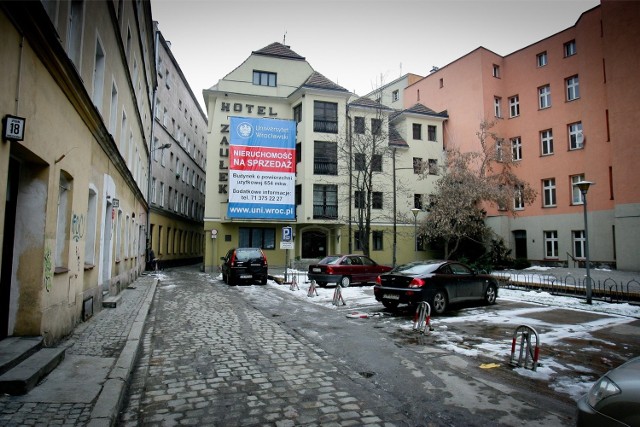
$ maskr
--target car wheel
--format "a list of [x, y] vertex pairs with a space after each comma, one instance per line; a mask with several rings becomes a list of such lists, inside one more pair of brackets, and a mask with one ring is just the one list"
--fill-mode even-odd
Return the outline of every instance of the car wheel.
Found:
[[441, 314], [445, 312], [447, 308], [448, 304], [447, 293], [443, 290], [438, 290], [435, 294], [432, 301], [431, 306], [432, 311], [437, 314]]
[[340, 280], [339, 284], [344, 288], [349, 287], [351, 283], [351, 280], [349, 276], [343, 276]]
[[263, 278], [260, 283], [263, 287], [264, 286], [267, 284], [267, 278]]
[[394, 300], [384, 300], [384, 299], [381, 301], [384, 307], [392, 311], [396, 310], [398, 308], [399, 302]]
[[234, 279], [233, 275], [229, 274], [227, 277], [227, 284], [231, 286], [235, 286], [237, 283], [236, 284], [236, 279]]
[[487, 304], [492, 305], [496, 303], [497, 293], [497, 288], [494, 283], [490, 283], [487, 288], [485, 294], [484, 299]]

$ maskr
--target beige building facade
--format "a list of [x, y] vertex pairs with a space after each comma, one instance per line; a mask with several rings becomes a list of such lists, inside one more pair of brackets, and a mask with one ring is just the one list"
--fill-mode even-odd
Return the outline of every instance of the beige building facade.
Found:
[[[329, 254], [352, 252], [361, 252], [363, 245], [357, 232], [359, 219], [364, 213], [361, 201], [364, 193], [371, 192], [373, 199], [371, 212], [370, 255], [377, 262], [385, 264], [399, 263], [432, 255], [415, 244], [415, 218], [410, 210], [423, 199], [419, 195], [431, 193], [438, 162], [442, 155], [442, 127], [447, 115], [437, 113], [421, 105], [398, 111], [368, 99], [358, 97], [316, 72], [302, 56], [281, 43], [274, 43], [251, 54], [244, 62], [204, 93], [209, 119], [205, 228], [207, 235], [205, 266], [206, 271], [217, 271], [219, 260], [230, 248], [242, 246], [258, 246], [264, 249], [271, 267], [288, 265], [297, 260], [315, 260]], [[294, 120], [297, 126], [296, 145], [295, 220], [240, 220], [228, 217], [229, 185], [230, 117], [264, 118]], [[358, 165], [374, 162], [373, 188], [358, 187], [357, 180]], [[362, 149], [359, 158], [353, 151], [358, 138], [365, 145], [378, 144], [378, 151], [367, 156]], [[295, 237], [291, 249], [281, 244], [282, 228], [291, 226]], [[434, 176], [421, 179], [427, 159], [432, 159]], [[426, 137], [434, 134], [432, 142]]]
[[[67, 335], [79, 322], [101, 308], [103, 297], [117, 294], [137, 277], [145, 267], [145, 227], [147, 211], [148, 146], [152, 129], [152, 93], [155, 85], [154, 44], [150, 5], [148, 1], [105, 1], [83, 2], [44, 1], [40, 2], [0, 2], [0, 61], [2, 69], [0, 84], [0, 108], [3, 119], [3, 141], [0, 147], [0, 176], [7, 185], [0, 188], [0, 197], [7, 202], [0, 213], [2, 247], [0, 336], [43, 336], [47, 345]], [[17, 134], [7, 133], [7, 129], [22, 131]]]

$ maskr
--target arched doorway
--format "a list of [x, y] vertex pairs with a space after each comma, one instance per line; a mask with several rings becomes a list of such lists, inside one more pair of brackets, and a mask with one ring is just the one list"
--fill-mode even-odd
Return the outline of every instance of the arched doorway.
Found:
[[327, 234], [322, 231], [315, 230], [313, 231], [307, 231], [302, 233], [302, 249], [301, 258], [324, 258], [327, 254]]

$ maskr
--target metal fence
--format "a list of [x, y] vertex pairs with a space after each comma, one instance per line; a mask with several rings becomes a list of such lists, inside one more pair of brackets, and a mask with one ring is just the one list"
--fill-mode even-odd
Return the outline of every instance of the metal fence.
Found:
[[[575, 296], [586, 296], [587, 278], [579, 278], [569, 274], [564, 276], [559, 276], [548, 273], [539, 273], [513, 272], [506, 276], [502, 276], [498, 275], [501, 281], [501, 286], [505, 288], [545, 290], [553, 294]], [[603, 279], [591, 279], [592, 296], [599, 299], [610, 302], [636, 302], [640, 301], [640, 283], [637, 279], [625, 280], [617, 280], [610, 277]]]

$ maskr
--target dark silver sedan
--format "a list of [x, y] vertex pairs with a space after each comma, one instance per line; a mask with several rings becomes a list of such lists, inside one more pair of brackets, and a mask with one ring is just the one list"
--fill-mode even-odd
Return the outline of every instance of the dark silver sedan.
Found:
[[602, 376], [591, 388], [589, 392], [578, 401], [577, 408], [577, 423], [578, 427], [627, 426], [640, 426], [640, 357], [635, 357]]
[[498, 282], [496, 277], [485, 274], [478, 274], [466, 265], [459, 262], [435, 260], [428, 261], [418, 261], [398, 266], [388, 273], [380, 275], [374, 288], [374, 297], [389, 309], [395, 309], [400, 304], [416, 304], [423, 301], [430, 303], [432, 313], [441, 314], [446, 311], [450, 303], [472, 300], [483, 300], [489, 304], [495, 304], [498, 292]]

